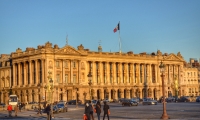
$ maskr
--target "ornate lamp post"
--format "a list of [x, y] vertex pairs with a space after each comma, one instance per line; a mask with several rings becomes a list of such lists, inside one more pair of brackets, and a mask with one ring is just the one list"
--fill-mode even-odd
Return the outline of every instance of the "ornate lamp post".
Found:
[[92, 80], [92, 76], [90, 71], [88, 75], [87, 74], [88, 79], [89, 89], [90, 96], [90, 100], [92, 100], [91, 94], [91, 90]]
[[168, 114], [167, 116], [166, 108], [165, 95], [165, 89], [164, 80], [165, 74], [164, 76], [165, 70], [165, 66], [161, 60], [161, 63], [159, 67], [160, 69], [161, 74], [162, 72], [161, 76], [162, 80], [162, 86], [163, 100], [164, 98], [163, 103], [163, 113], [161, 117], [161, 119], [169, 119]]
[[76, 108], [78, 108], [78, 94], [77, 96], [78, 92], [78, 88], [74, 88], [76, 89]]
[[51, 99], [50, 103], [51, 101], [51, 114], [53, 117], [53, 90], [54, 86], [53, 85], [53, 81], [51, 77], [49, 81], [50, 85], [50, 89]]
[[45, 103], [46, 101], [46, 97], [47, 85], [44, 86], [45, 92]]

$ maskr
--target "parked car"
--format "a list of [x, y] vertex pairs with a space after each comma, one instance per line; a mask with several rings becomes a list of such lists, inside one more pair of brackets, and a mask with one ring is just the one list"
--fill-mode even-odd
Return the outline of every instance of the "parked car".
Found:
[[196, 102], [200, 102], [200, 97], [199, 95], [196, 99]]
[[62, 103], [58, 103], [57, 106], [59, 110], [57, 111], [62, 112], [67, 112], [68, 111], [67, 106], [66, 104]]
[[168, 97], [167, 99], [166, 97], [166, 102], [177, 102], [178, 99], [174, 97]]
[[[67, 104], [72, 105], [76, 105], [76, 100], [71, 100], [67, 102]], [[77, 101], [78, 104], [82, 104], [82, 101], [80, 100]]]
[[120, 103], [124, 101], [125, 100], [127, 99], [125, 98], [119, 98], [118, 102], [119, 100], [119, 104]]
[[59, 111], [59, 109], [57, 105], [53, 105], [53, 113], [58, 113]]
[[140, 98], [135, 97], [130, 99], [133, 100], [137, 102], [138, 104], [140, 102]]
[[67, 101], [61, 100], [57, 103], [65, 103], [66, 105]]
[[190, 102], [191, 100], [192, 99], [188, 96], [181, 96], [178, 100], [178, 102]]
[[143, 101], [143, 105], [157, 105], [157, 101], [150, 98], [144, 98]]
[[138, 102], [134, 100], [125, 100], [122, 102], [122, 106], [138, 106]]

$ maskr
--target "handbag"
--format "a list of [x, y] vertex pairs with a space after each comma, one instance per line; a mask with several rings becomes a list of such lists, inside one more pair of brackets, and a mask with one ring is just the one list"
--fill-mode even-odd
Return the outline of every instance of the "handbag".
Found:
[[85, 113], [83, 116], [83, 120], [87, 120], [87, 117]]
[[110, 116], [110, 110], [108, 108], [108, 113]]
[[93, 111], [94, 111], [95, 114], [96, 112], [96, 108], [95, 107]]

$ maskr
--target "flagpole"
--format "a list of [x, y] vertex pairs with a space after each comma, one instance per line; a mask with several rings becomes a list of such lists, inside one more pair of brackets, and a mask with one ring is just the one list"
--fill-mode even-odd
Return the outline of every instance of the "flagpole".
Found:
[[118, 27], [119, 31], [119, 53], [123, 52], [121, 50], [121, 45], [120, 32], [120, 21], [119, 23], [119, 27], [118, 25], [119, 29]]

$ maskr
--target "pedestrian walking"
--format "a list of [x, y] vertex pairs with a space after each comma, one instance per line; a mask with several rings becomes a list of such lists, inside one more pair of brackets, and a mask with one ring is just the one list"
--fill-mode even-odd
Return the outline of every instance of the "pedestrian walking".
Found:
[[87, 103], [85, 104], [85, 108], [84, 115], [88, 116], [87, 117], [87, 120], [90, 120], [90, 107], [89, 103]]
[[110, 113], [109, 108], [110, 110], [109, 105], [108, 106], [106, 102], [104, 102], [104, 106], [103, 107], [104, 113], [103, 120], [105, 119], [105, 115], [107, 115], [108, 120], [109, 120], [109, 111]]
[[19, 106], [19, 111], [21, 112], [22, 105], [20, 101]]
[[90, 116], [91, 120], [94, 120], [93, 111], [94, 108], [92, 103], [91, 102], [90, 100], [89, 102], [90, 112]]
[[51, 120], [51, 107], [50, 106], [52, 105], [48, 104], [47, 105], [45, 109], [46, 114], [47, 112], [47, 120]]
[[10, 118], [12, 115], [12, 107], [10, 103], [7, 107], [8, 113]]
[[14, 108], [15, 114], [16, 117], [17, 115], [19, 110], [19, 106], [17, 105], [16, 104]]
[[36, 113], [42, 115], [41, 109], [42, 111], [41, 106], [39, 102], [38, 107], [38, 113]]
[[100, 101], [97, 101], [96, 108], [95, 107], [98, 119], [99, 120], [100, 120], [101, 108], [101, 106]]

